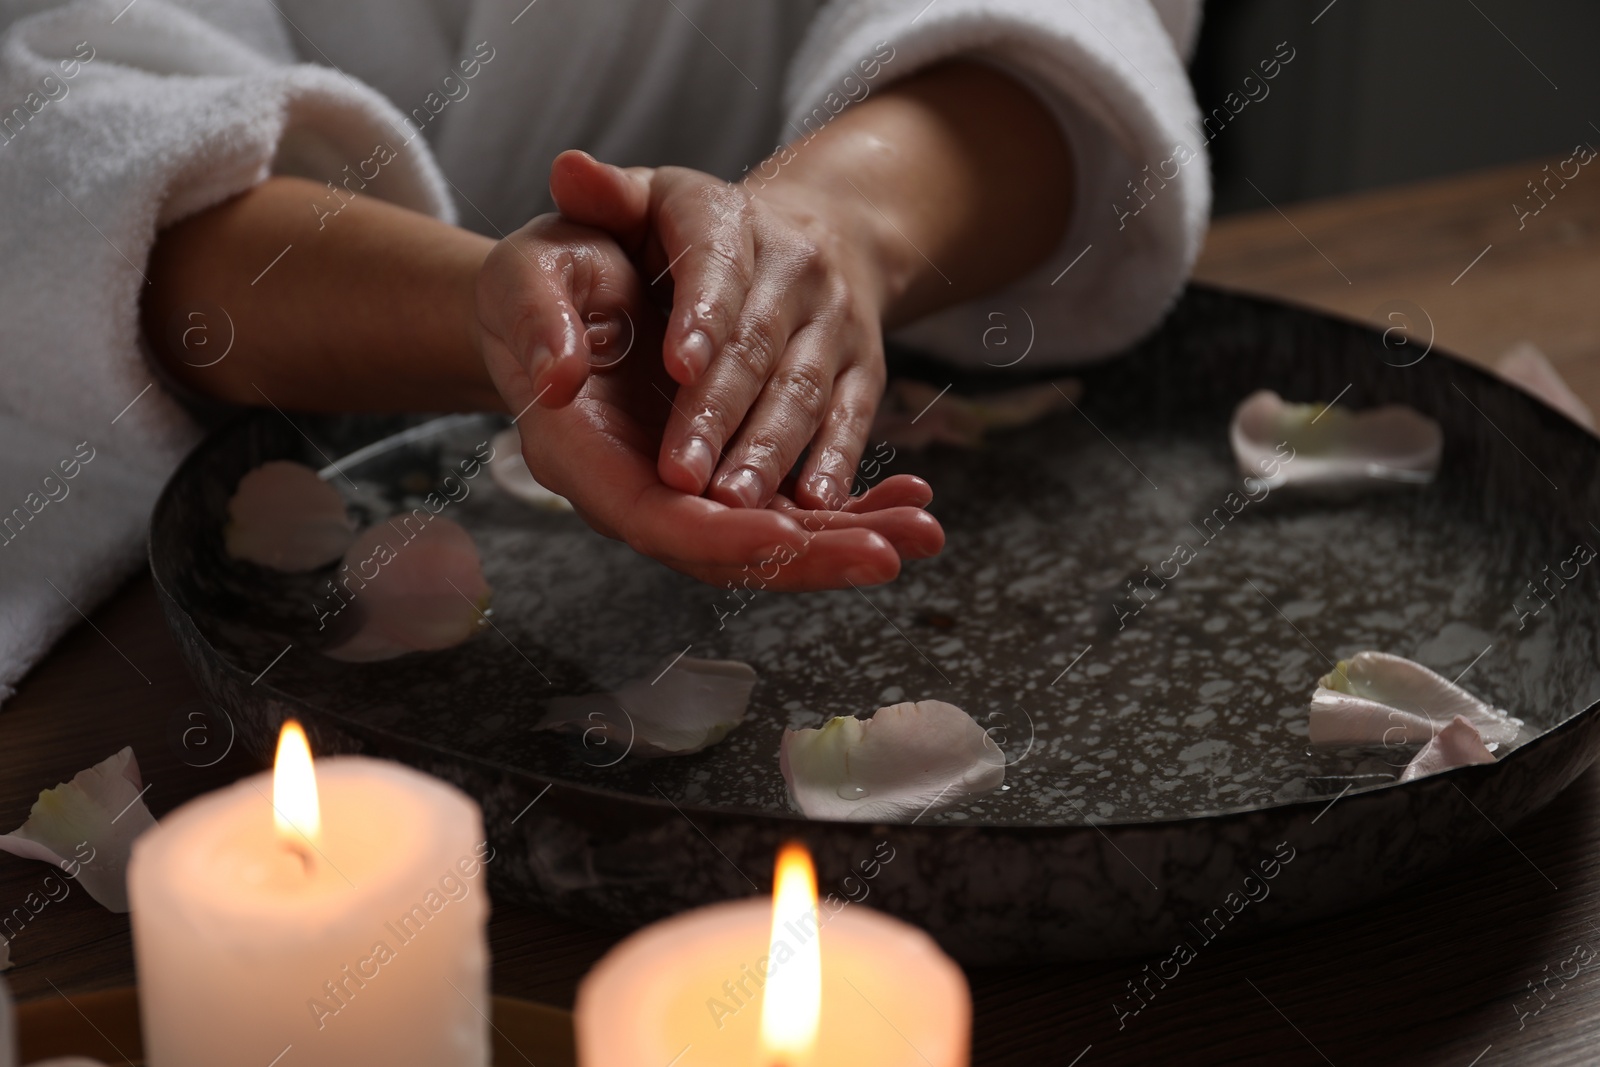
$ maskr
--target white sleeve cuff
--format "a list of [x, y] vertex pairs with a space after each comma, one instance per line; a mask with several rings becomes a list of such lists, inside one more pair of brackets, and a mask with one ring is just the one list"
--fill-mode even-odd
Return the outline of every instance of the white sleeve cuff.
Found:
[[983, 299], [947, 310], [907, 327], [897, 337], [952, 361], [973, 365], [1010, 363], [1013, 347], [1001, 361], [983, 345], [997, 311], [1017, 326], [1025, 314], [1033, 325], [1032, 363], [1070, 363], [1109, 354], [1129, 345], [1155, 326], [1179, 294], [1203, 242], [1211, 198], [1204, 139], [1193, 132], [1199, 116], [1174, 40], [1194, 29], [1171, 2], [1160, 14], [1148, 3], [1116, 0], [921, 0], [834, 0], [818, 18], [792, 67], [786, 99], [791, 128], [798, 129], [837, 109], [840, 97], [862, 99], [859, 86], [870, 69], [872, 90], [939, 61], [959, 56], [981, 59], [1011, 71], [1037, 91], [1059, 118], [1074, 156], [1076, 194], [1070, 229], [1054, 254], [1030, 275]]
[[[9, 268], [0, 279], [0, 313], [8, 324], [7, 387], [0, 411], [73, 436], [107, 424], [153, 378], [141, 352], [139, 307], [148, 256], [159, 229], [251, 187], [275, 172], [340, 182], [366, 167], [363, 191], [442, 218], [452, 216], [445, 183], [425, 144], [380, 95], [334, 71], [306, 65], [282, 65], [188, 12], [159, 0], [142, 0], [119, 15], [116, 2], [72, 4], [20, 20], [7, 29], [0, 47], [0, 100], [32, 101], [0, 123], [0, 188], [15, 208], [0, 215], [0, 251]], [[125, 459], [167, 469], [194, 439], [194, 429], [177, 402], [157, 390], [118, 420], [115, 429]], [[378, 145], [392, 146], [394, 158], [379, 168], [370, 163]], [[246, 273], [268, 265], [240, 263]]]
[[[345, 183], [351, 167], [365, 192], [447, 219], [453, 215], [444, 180], [423, 142], [381, 96], [332, 70], [293, 64], [268, 0], [212, 0], [213, 23], [162, 0], [80, 0], [16, 19], [0, 8], [0, 235], [0, 317], [7, 331], [0, 359], [0, 583], [0, 699], [54, 640], [117, 585], [141, 559], [147, 518], [162, 483], [199, 432], [179, 401], [163, 389], [143, 355], [140, 317], [149, 253], [160, 228], [247, 189], [275, 172]], [[90, 452], [96, 458], [63, 477], [59, 465]], [[234, 266], [248, 280], [270, 264], [240, 262]], [[394, 157], [372, 169], [378, 145], [390, 146]], [[292, 248], [275, 270], [294, 269]]]

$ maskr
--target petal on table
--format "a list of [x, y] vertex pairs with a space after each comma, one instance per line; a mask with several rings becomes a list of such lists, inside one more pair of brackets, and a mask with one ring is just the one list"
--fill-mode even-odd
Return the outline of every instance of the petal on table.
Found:
[[1464, 716], [1457, 716], [1413, 757], [1401, 774], [1400, 781], [1404, 782], [1461, 766], [1494, 763], [1497, 757], [1486, 747], [1478, 730]]
[[137, 761], [131, 748], [126, 748], [63, 784], [41, 792], [26, 822], [11, 834], [0, 835], [0, 851], [55, 864], [77, 881], [89, 895], [113, 912], [128, 912], [126, 869], [134, 839], [156, 823], [145, 804]]
[[586, 744], [615, 743], [621, 751], [643, 757], [685, 755], [698, 752], [721, 740], [744, 719], [758, 675], [750, 665], [739, 661], [681, 657], [675, 661], [665, 660], [647, 677], [628, 682], [614, 692], [553, 699], [538, 728], [581, 732]]
[[933, 700], [882, 707], [869, 719], [837, 716], [819, 729], [786, 730], [780, 749], [780, 764], [793, 805], [810, 818], [855, 821], [898, 821], [952, 808], [998, 788], [1004, 781], [1005, 757], [993, 740], [965, 711], [948, 703]]

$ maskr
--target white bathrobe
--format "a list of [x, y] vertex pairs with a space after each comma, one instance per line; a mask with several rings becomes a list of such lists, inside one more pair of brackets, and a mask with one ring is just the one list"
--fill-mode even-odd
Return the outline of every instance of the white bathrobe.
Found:
[[[1178, 292], [1202, 241], [1211, 191], [1183, 60], [1198, 28], [1199, 0], [381, 0], [0, 0], [0, 701], [52, 642], [140, 565], [148, 513], [163, 481], [199, 433], [181, 402], [158, 383], [143, 350], [138, 309], [147, 257], [159, 229], [281, 172], [331, 181], [497, 236], [548, 209], [547, 168], [558, 151], [577, 146], [615, 164], [682, 164], [738, 180], [783, 143], [804, 140], [845, 107], [934, 62], [957, 55], [990, 61], [1030, 83], [1058, 115], [1074, 152], [1078, 190], [1071, 229], [1048, 263], [1006, 290], [910, 326], [905, 339], [956, 362], [981, 363], [994, 313], [1035, 326], [1030, 366], [1113, 353], [1153, 327]], [[306, 252], [290, 247], [279, 261], [236, 265], [264, 284]]]

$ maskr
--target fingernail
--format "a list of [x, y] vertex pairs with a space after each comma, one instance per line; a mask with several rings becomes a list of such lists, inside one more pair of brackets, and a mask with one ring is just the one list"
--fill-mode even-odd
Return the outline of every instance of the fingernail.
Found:
[[719, 489], [737, 499], [741, 506], [752, 508], [761, 506], [763, 495], [763, 487], [760, 477], [753, 471], [748, 468], [740, 468], [718, 480]]
[[553, 352], [547, 345], [539, 344], [533, 349], [526, 367], [527, 372], [532, 383], [537, 386], [544, 372], [553, 362]]
[[700, 437], [692, 437], [685, 444], [674, 450], [673, 457], [692, 478], [697, 486], [704, 488], [712, 475], [715, 457], [708, 443]]
[[814, 498], [822, 501], [827, 510], [842, 510], [848, 499], [835, 479], [823, 474], [816, 474], [808, 481], [808, 489]]
[[700, 330], [694, 330], [685, 338], [680, 347], [681, 355], [691, 375], [691, 381], [698, 378], [708, 366], [712, 356], [712, 347], [710, 337]]

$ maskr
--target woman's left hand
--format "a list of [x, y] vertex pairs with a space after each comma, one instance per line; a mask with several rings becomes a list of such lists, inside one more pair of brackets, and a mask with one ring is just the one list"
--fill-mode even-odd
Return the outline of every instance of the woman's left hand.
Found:
[[[932, 495], [927, 483], [908, 475], [891, 476], [862, 497], [828, 510], [800, 508], [782, 494], [764, 508], [731, 507], [663, 484], [655, 462], [664, 427], [672, 416], [672, 383], [658, 357], [659, 319], [644, 297], [645, 282], [609, 235], [558, 215], [538, 217], [495, 246], [479, 271], [477, 330], [487, 367], [508, 408], [517, 414], [524, 458], [537, 480], [569, 500], [588, 525], [700, 580], [731, 587], [754, 581], [760, 589], [810, 589], [875, 584], [895, 578], [902, 559], [936, 555], [944, 540], [938, 522], [923, 509]], [[885, 457], [879, 454], [862, 471], [870, 481], [879, 477]]]
[[662, 351], [666, 370], [679, 385], [661, 443], [657, 471], [668, 486], [731, 506], [765, 507], [805, 450], [811, 450], [795, 483], [794, 499], [802, 508], [845, 509], [885, 381], [881, 321], [887, 286], [863, 236], [862, 220], [841, 217], [840, 199], [811, 195], [798, 185], [757, 195], [701, 172], [677, 167], [627, 169], [602, 164], [582, 152], [566, 152], [555, 161], [550, 186], [563, 216], [614, 234], [653, 278], [670, 273], [675, 288]]

